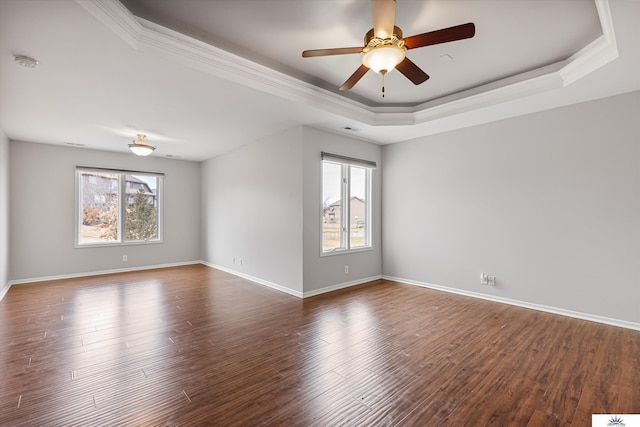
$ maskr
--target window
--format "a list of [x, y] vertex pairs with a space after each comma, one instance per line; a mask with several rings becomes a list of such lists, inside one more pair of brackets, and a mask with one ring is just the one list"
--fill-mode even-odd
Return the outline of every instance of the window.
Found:
[[326, 254], [371, 248], [371, 186], [373, 170], [376, 166], [375, 162], [365, 161], [327, 153], [322, 153], [322, 253]]
[[76, 173], [77, 201], [76, 246], [125, 244], [138, 243], [153, 243], [161, 241], [161, 211], [163, 174], [84, 168], [77, 168]]

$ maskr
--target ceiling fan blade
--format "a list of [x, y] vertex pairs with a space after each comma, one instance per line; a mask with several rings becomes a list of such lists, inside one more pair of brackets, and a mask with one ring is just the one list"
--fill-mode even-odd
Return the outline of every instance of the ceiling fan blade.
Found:
[[416, 85], [418, 85], [429, 79], [429, 76], [413, 62], [406, 57], [395, 68], [406, 77]]
[[387, 39], [392, 37], [394, 29], [396, 5], [396, 0], [372, 0], [372, 11], [374, 31], [374, 36], [383, 39]]
[[407, 49], [411, 49], [459, 40], [473, 37], [475, 34], [475, 25], [472, 23], [468, 23], [460, 25], [421, 34], [407, 37], [404, 40]]
[[306, 50], [302, 52], [302, 57], [311, 57], [326, 56], [335, 55], [350, 54], [361, 53], [364, 47], [348, 47], [346, 48], [319, 49], [313, 50]]
[[343, 85], [338, 89], [342, 91], [351, 89], [367, 72], [370, 69], [364, 65], [360, 65], [360, 66], [343, 84]]

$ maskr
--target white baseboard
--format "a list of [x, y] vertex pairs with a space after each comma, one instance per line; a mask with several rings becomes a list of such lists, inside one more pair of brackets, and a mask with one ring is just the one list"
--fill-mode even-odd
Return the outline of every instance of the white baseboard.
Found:
[[573, 311], [560, 308], [537, 304], [479, 293], [422, 282], [407, 279], [384, 275], [382, 278], [387, 280], [448, 292], [482, 299], [516, 306], [565, 316], [629, 329], [640, 330], [640, 323], [638, 323], [591, 314]]
[[225, 267], [203, 261], [200, 262], [205, 265], [248, 280], [264, 286], [295, 296], [299, 298], [303, 298], [303, 294], [300, 292], [278, 284], [262, 279], [233, 270]]
[[373, 281], [382, 278], [382, 276], [377, 276], [346, 282], [307, 292], [300, 292], [278, 284], [256, 277], [249, 275], [221, 266], [204, 261], [203, 260], [175, 263], [108, 270], [50, 276], [39, 277], [15, 280], [9, 282], [3, 289], [0, 294], [0, 301], [5, 296], [11, 286], [22, 284], [75, 278], [102, 275], [145, 270], [180, 266], [184, 265], [201, 264], [226, 272], [253, 282], [294, 296], [300, 298], [306, 298], [325, 293]]
[[224, 267], [203, 261], [202, 264], [251, 281], [300, 298], [306, 298], [337, 290], [377, 280], [382, 278], [382, 276], [375, 276], [342, 283], [307, 292], [300, 292], [274, 283]]
[[9, 282], [5, 284], [0, 291], [0, 301], [2, 301], [2, 300], [10, 288], [11, 286], [11, 282]]
[[197, 264], [202, 264], [234, 275], [302, 299], [366, 283], [380, 279], [384, 279], [398, 282], [482, 299], [555, 314], [636, 330], [640, 330], [640, 323], [607, 317], [522, 301], [488, 295], [439, 285], [386, 275], [370, 277], [342, 283], [307, 292], [301, 292], [252, 276], [214, 264], [199, 260], [193, 261], [145, 266], [60, 275], [14, 280], [8, 282], [0, 291], [0, 302], [12, 286], [21, 284], [92, 276], [179, 266]]
[[342, 283], [334, 285], [303, 293], [303, 298], [307, 298], [325, 293], [334, 291], [366, 283], [374, 281], [383, 278], [379, 275], [370, 277]]
[[66, 274], [60, 275], [39, 277], [14, 280], [10, 281], [0, 300], [1, 300], [11, 286], [29, 283], [75, 278], [111, 274], [136, 271], [182, 266], [202, 263], [202, 261], [198, 260], [196, 261], [192, 261], [143, 266], [119, 269], [106, 270], [87, 272]]

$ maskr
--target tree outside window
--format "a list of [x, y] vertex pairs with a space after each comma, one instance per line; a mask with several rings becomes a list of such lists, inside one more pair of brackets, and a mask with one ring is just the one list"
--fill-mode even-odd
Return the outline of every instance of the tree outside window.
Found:
[[147, 174], [129, 174], [96, 170], [82, 170], [78, 169], [78, 205], [79, 220], [77, 226], [77, 246], [89, 245], [150, 242], [160, 242], [160, 218], [159, 211], [161, 196], [161, 175]]

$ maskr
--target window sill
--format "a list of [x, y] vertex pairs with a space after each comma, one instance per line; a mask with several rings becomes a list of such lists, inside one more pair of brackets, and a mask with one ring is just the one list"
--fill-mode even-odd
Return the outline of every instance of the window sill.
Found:
[[80, 249], [88, 248], [111, 247], [131, 246], [142, 245], [146, 245], [161, 244], [163, 239], [157, 239], [159, 240], [139, 241], [118, 242], [108, 243], [92, 243], [80, 244], [76, 243], [73, 248]]
[[358, 248], [346, 250], [342, 250], [328, 251], [326, 252], [324, 251], [320, 253], [320, 257], [325, 257], [339, 255], [343, 255], [364, 252], [372, 251], [375, 249], [371, 246], [368, 247]]

